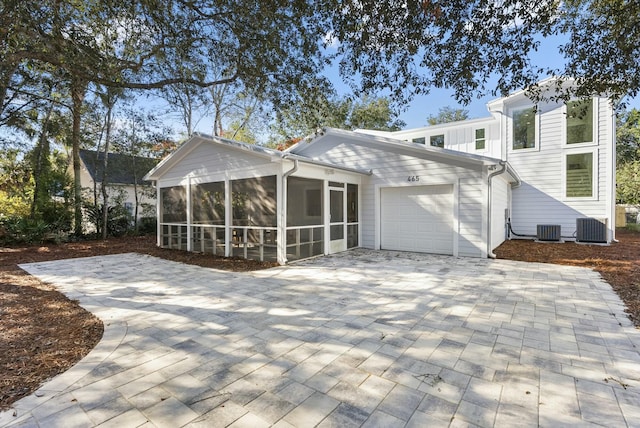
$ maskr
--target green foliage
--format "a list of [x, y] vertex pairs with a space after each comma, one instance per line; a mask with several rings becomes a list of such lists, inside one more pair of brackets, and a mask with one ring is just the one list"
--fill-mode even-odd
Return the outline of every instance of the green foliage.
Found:
[[616, 136], [617, 163], [620, 165], [636, 160], [640, 160], [640, 110], [633, 108], [631, 110], [620, 112], [617, 119]]
[[617, 122], [616, 135], [617, 166], [616, 177], [617, 188], [616, 189], [616, 198], [618, 203], [636, 205], [640, 205], [640, 111], [634, 108], [630, 110], [619, 113]]
[[[640, 15], [640, 3], [623, 0], [508, 0], [504, 1], [482, 0], [416, 1], [400, 2], [393, 0], [361, 0], [341, 2], [332, 20], [332, 39], [337, 47], [342, 74], [354, 88], [366, 93], [381, 90], [389, 90], [394, 101], [405, 102], [413, 95], [427, 93], [434, 87], [452, 89], [458, 101], [464, 104], [483, 94], [503, 95], [531, 85], [548, 76], [570, 76], [577, 79], [578, 88], [558, 87], [560, 97], [567, 100], [572, 94], [578, 96], [604, 92], [619, 100], [625, 95], [636, 96], [640, 87], [640, 27], [637, 23]], [[542, 67], [532, 57], [543, 42], [557, 48], [564, 59], [558, 66]]]
[[640, 233], [640, 223], [626, 223], [628, 224], [624, 227], [628, 230], [635, 232]]
[[465, 109], [455, 109], [449, 106], [445, 106], [440, 108], [437, 115], [430, 115], [427, 120], [429, 125], [434, 125], [453, 122], [465, 120], [469, 119], [469, 111]]
[[[133, 223], [131, 215], [127, 209], [121, 203], [107, 207], [107, 236], [122, 236], [132, 231], [132, 225]], [[103, 217], [103, 205], [96, 205], [90, 204], [85, 206], [85, 211], [90, 222], [99, 225]]]
[[624, 163], [625, 164], [619, 165], [616, 173], [617, 187], [617, 202], [623, 204], [640, 205], [640, 159]]
[[141, 217], [140, 219], [138, 233], [142, 235], [149, 235], [156, 234], [157, 230], [157, 217], [153, 216], [154, 217], [148, 216], [150, 217]]
[[0, 240], [5, 244], [30, 244], [44, 241], [46, 234], [50, 231], [51, 227], [47, 223], [40, 219], [31, 219], [27, 217], [11, 217], [0, 220], [0, 230], [4, 233], [0, 233]]
[[[386, 131], [394, 131], [400, 129], [407, 124], [397, 118], [397, 114], [393, 111], [389, 98], [383, 98], [363, 97], [357, 101], [347, 97], [331, 99], [323, 96], [313, 99], [308, 99], [299, 105], [293, 105], [286, 109], [281, 111], [274, 127], [275, 134], [286, 139], [304, 137], [323, 127], [330, 127], [349, 130], [360, 129], [370, 129]], [[274, 136], [273, 140], [280, 139]]]
[[5, 190], [0, 190], [0, 219], [8, 217], [25, 217], [29, 216], [30, 210], [30, 204], [24, 197], [17, 195], [9, 195]]

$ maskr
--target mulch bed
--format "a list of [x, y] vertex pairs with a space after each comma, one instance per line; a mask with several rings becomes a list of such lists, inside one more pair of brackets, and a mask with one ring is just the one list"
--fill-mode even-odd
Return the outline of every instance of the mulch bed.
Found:
[[[45, 381], [71, 367], [86, 355], [102, 339], [103, 325], [100, 320], [79, 306], [77, 301], [69, 300], [52, 286], [41, 282], [18, 268], [17, 264], [80, 257], [135, 252], [199, 266], [234, 271], [248, 271], [273, 267], [274, 263], [263, 263], [234, 258], [224, 258], [157, 248], [154, 237], [127, 237], [98, 241], [89, 241], [52, 245], [0, 248], [0, 409], [8, 409], [17, 400], [32, 393]], [[610, 246], [582, 245], [573, 243], [545, 244], [521, 240], [507, 241], [495, 251], [499, 258], [526, 261], [574, 265], [592, 268], [599, 271], [626, 303], [630, 318], [640, 327], [640, 233], [618, 230], [619, 243]]]

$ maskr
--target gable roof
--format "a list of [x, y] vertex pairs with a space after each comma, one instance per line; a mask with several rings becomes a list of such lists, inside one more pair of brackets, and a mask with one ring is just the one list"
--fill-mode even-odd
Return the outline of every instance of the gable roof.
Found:
[[333, 163], [319, 161], [292, 153], [281, 151], [258, 145], [245, 143], [220, 137], [215, 137], [205, 134], [196, 132], [186, 141], [145, 175], [144, 180], [157, 180], [195, 148], [202, 144], [218, 145], [237, 150], [247, 152], [257, 156], [269, 159], [273, 161], [281, 161], [287, 159], [330, 168], [366, 175], [370, 175], [371, 171], [356, 169]]
[[[143, 184], [147, 184], [144, 179], [144, 175], [161, 161], [158, 159], [115, 153], [108, 153], [107, 179], [110, 184], [120, 184], [124, 185]], [[80, 149], [80, 158], [92, 179], [96, 182], [101, 181], [104, 169], [104, 163], [105, 153], [91, 150], [86, 150]]]
[[317, 132], [314, 136], [302, 140], [293, 146], [287, 149], [284, 153], [290, 153], [302, 156], [313, 146], [318, 145], [322, 145], [324, 141], [334, 138], [375, 145], [391, 153], [404, 152], [408, 152], [436, 159], [447, 159], [465, 163], [492, 165], [500, 163], [499, 159], [431, 146], [413, 143], [390, 137], [377, 135], [373, 135], [361, 132], [349, 131], [333, 128], [323, 128], [321, 132]]

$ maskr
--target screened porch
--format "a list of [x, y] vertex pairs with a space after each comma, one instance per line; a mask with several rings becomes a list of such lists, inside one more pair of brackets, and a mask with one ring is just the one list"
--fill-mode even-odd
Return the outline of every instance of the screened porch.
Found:
[[161, 247], [224, 256], [233, 256], [262, 261], [279, 261], [279, 249], [288, 262], [343, 250], [358, 246], [358, 185], [291, 176], [286, 181], [286, 221], [279, 220], [277, 175], [268, 176], [211, 182], [189, 181], [188, 185], [161, 188], [159, 192], [159, 209], [160, 217], [159, 242]]

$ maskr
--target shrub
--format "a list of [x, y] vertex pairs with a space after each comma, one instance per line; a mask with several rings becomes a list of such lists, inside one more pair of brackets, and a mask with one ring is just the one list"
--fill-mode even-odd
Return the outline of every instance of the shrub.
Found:
[[43, 242], [47, 236], [53, 229], [51, 225], [40, 219], [33, 219], [26, 217], [9, 217], [0, 221], [0, 225], [3, 231], [0, 235], [0, 240], [5, 244], [11, 244], [20, 243], [31, 244], [37, 242]]
[[[131, 214], [123, 205], [120, 204], [107, 207], [107, 235], [112, 236], [121, 236], [131, 231], [132, 221]], [[85, 207], [89, 220], [95, 224], [102, 224], [103, 214], [103, 205], [97, 206], [90, 205]]]
[[139, 228], [138, 230], [141, 235], [156, 234], [157, 232], [157, 217], [142, 217], [139, 221]]

